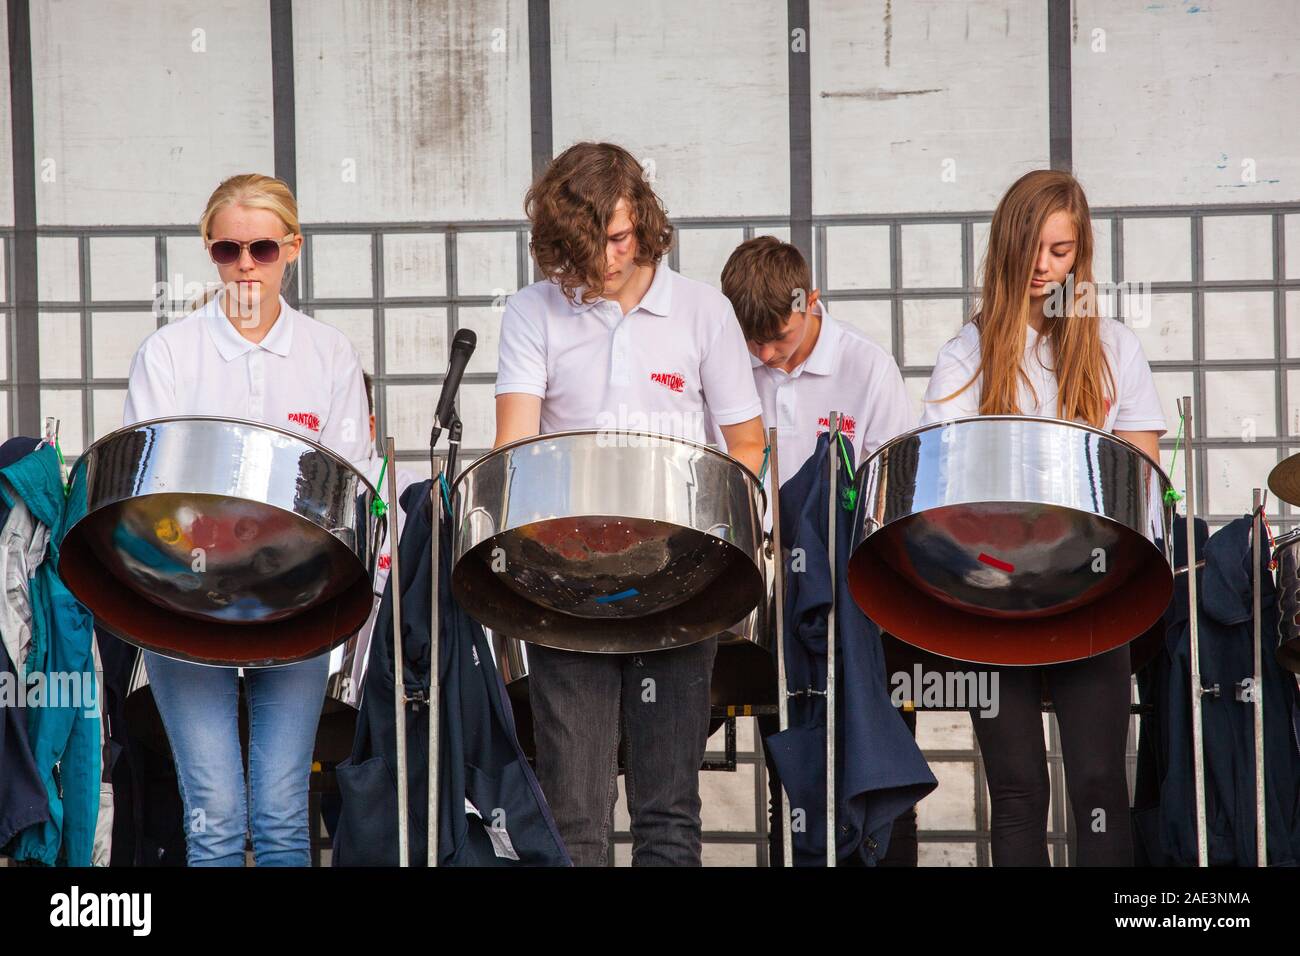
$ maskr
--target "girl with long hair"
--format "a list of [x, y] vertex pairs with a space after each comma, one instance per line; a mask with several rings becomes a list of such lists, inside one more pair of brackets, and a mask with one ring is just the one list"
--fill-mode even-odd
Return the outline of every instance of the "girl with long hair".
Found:
[[[1069, 173], [1038, 169], [1019, 178], [1001, 199], [992, 218], [981, 296], [973, 319], [940, 350], [925, 397], [922, 424], [978, 415], [1014, 414], [1057, 418], [1108, 430], [1159, 462], [1158, 438], [1167, 429], [1152, 375], [1136, 335], [1124, 323], [1099, 316], [1092, 261], [1094, 246], [1088, 204], [1082, 188]], [[1048, 774], [1041, 716], [1044, 684], [1057, 714], [1080, 865], [1133, 865], [1125, 757], [1131, 693], [1128, 646], [1084, 660], [1048, 666], [998, 669], [996, 716], [971, 715], [984, 760], [991, 798], [992, 857], [995, 865], [1047, 865]]]

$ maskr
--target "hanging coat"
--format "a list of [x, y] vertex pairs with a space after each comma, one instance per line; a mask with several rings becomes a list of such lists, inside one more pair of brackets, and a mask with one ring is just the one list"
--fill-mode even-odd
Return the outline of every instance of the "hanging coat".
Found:
[[[1256, 866], [1255, 808], [1254, 704], [1237, 700], [1233, 686], [1254, 675], [1251, 520], [1243, 516], [1203, 541], [1204, 523], [1198, 523], [1198, 553], [1206, 561], [1198, 576], [1200, 666], [1202, 687], [1218, 686], [1219, 694], [1201, 697], [1209, 864]], [[1164, 651], [1138, 676], [1141, 701], [1154, 709], [1143, 721], [1135, 815], [1139, 861], [1157, 865], [1196, 866], [1197, 848], [1190, 670], [1190, 632], [1186, 578], [1181, 574], [1167, 617]], [[1276, 662], [1277, 618], [1275, 586], [1268, 568], [1269, 548], [1261, 548], [1261, 660], [1264, 701], [1265, 793], [1269, 865], [1295, 866], [1300, 857], [1300, 754], [1293, 730], [1297, 707], [1296, 681]], [[1184, 523], [1179, 520], [1175, 537], [1175, 559], [1180, 567], [1186, 564]], [[1158, 782], [1158, 791], [1150, 787], [1153, 776]]]
[[[74, 598], [57, 574], [59, 547], [64, 531], [64, 493], [57, 452], [52, 446], [44, 445], [1, 471], [0, 494], [11, 508], [20, 499], [35, 519], [50, 530], [48, 553], [31, 581], [32, 643], [24, 669], [25, 680], [43, 682], [47, 695], [43, 706], [29, 706], [26, 713], [32, 755], [44, 784], [50, 811], [49, 821], [27, 828], [17, 836], [13, 854], [15, 860], [54, 865], [90, 866], [100, 799], [101, 755], [98, 687], [92, 656], [93, 624], [91, 613]], [[80, 686], [80, 700], [61, 692]]]
[[[442, 521], [439, 596], [441, 722], [440, 741], [439, 865], [566, 865], [570, 862], [536, 779], [517, 742], [512, 713], [482, 629], [451, 598], [451, 522]], [[392, 587], [391, 574], [374, 628], [352, 755], [335, 769], [343, 803], [334, 842], [333, 865], [398, 865], [396, 745], [392, 648]], [[429, 688], [431, 578], [429, 480], [410, 486], [400, 499], [407, 518], [398, 548], [402, 589], [402, 635], [404, 678], [407, 696], [427, 700]], [[425, 866], [427, 849], [428, 704], [407, 706], [406, 727], [411, 864]]]
[[[49, 820], [49, 810], [43, 782], [34, 762], [27, 731], [25, 709], [16, 705], [21, 671], [7, 649], [10, 635], [6, 628], [4, 642], [0, 644], [0, 703], [0, 848], [4, 847], [15, 834], [30, 826]], [[34, 450], [39, 442], [31, 438], [13, 438], [0, 445], [0, 468], [10, 465]], [[28, 591], [27, 568], [19, 563], [9, 569], [14, 580], [6, 577], [3, 583], [7, 610], [9, 601], [21, 601], [24, 609], [29, 605], [28, 599], [9, 594], [11, 586], [20, 595]], [[0, 498], [0, 528], [4, 528], [11, 511], [10, 506]], [[30, 634], [30, 620], [16, 614], [18, 628]], [[13, 646], [17, 647], [20, 642], [14, 639]]]
[[[5, 692], [0, 692], [0, 848], [4, 847], [16, 833], [49, 820], [49, 805], [44, 785], [31, 751], [25, 718], [26, 711], [5, 699]], [[0, 645], [0, 680], [17, 691], [19, 678], [6, 650]]]
[[[850, 595], [846, 576], [852, 530], [852, 512], [841, 509], [837, 522], [836, 615], [837, 660], [836, 787], [837, 859], [872, 866], [885, 856], [894, 820], [937, 787], [937, 782], [897, 708], [890, 701], [879, 628], [864, 615]], [[827, 629], [831, 599], [827, 525], [829, 439], [822, 434], [812, 456], [780, 490], [782, 545], [790, 549], [786, 579], [784, 641], [788, 684], [791, 691], [826, 689]], [[765, 738], [800, 825], [792, 830], [795, 865], [823, 865], [826, 858], [825, 791], [826, 697], [803, 693], [789, 701], [789, 729]]]

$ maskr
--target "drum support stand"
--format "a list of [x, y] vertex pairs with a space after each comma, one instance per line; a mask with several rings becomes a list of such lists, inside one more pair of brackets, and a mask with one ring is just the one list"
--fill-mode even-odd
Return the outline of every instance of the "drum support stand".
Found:
[[[779, 729], [782, 733], [789, 728], [788, 701], [790, 694], [786, 671], [786, 662], [784, 646], [784, 601], [785, 569], [781, 538], [780, 507], [780, 486], [778, 454], [778, 431], [775, 426], [768, 429], [769, 461], [769, 497], [772, 522], [773, 570], [774, 576], [773, 588], [775, 635], [777, 662]], [[790, 869], [793, 865], [791, 810], [788, 793], [783, 783], [779, 795], [780, 802], [779, 813], [782, 829], [782, 846], [783, 866]]]
[[1267, 845], [1265, 791], [1263, 678], [1261, 652], [1261, 574], [1260, 570], [1263, 499], [1262, 489], [1253, 490], [1252, 527], [1252, 609], [1253, 631], [1253, 677], [1252, 698], [1254, 713], [1256, 823], [1257, 867], [1267, 867]]
[[838, 450], [840, 414], [832, 411], [829, 416], [829, 459], [828, 554], [830, 574], [830, 604], [827, 621], [826, 721], [826, 845], [827, 867], [837, 866], [836, 812], [836, 631], [837, 591], [837, 522], [839, 506], [839, 472], [840, 464]]
[[[408, 812], [406, 726], [405, 718], [407, 699], [405, 686], [401, 618], [402, 611], [399, 542], [394, 540], [397, 522], [394, 517], [389, 516], [389, 529], [391, 562], [389, 581], [391, 586], [393, 627], [392, 636], [394, 683], [394, 703], [398, 820], [398, 847], [399, 867], [409, 867], [409, 819]], [[389, 511], [399, 506], [396, 495], [395, 441], [390, 435], [385, 440], [385, 452], [390, 466], [387, 471], [388, 481]]]
[[1195, 484], [1195, 462], [1193, 448], [1193, 410], [1190, 396], [1185, 396], [1178, 404], [1178, 409], [1184, 420], [1186, 493], [1185, 506], [1187, 557], [1188, 576], [1190, 681], [1194, 767], [1195, 802], [1197, 826], [1197, 849], [1198, 867], [1208, 866], [1207, 831], [1202, 713], [1202, 698], [1205, 692], [1202, 684], [1200, 670], [1197, 578], [1194, 570], [1197, 563], [1194, 516], [1196, 491]]
[[[440, 669], [439, 568], [442, 513], [442, 467], [431, 443], [430, 458], [432, 480], [430, 488], [431, 553], [430, 668], [428, 697], [429, 741], [428, 753], [426, 863], [431, 868], [438, 866], [440, 751]], [[404, 680], [404, 658], [401, 637], [402, 596], [399, 541], [393, 540], [390, 545], [391, 567], [393, 634], [394, 703], [398, 800], [399, 867], [409, 867], [409, 806], [405, 706], [413, 701], [426, 702], [422, 699], [407, 698]], [[387, 437], [385, 445], [390, 466], [387, 473], [390, 509], [400, 507], [397, 496], [395, 444], [392, 437]], [[450, 429], [450, 462], [454, 461], [461, 433], [461, 423], [457, 417]], [[390, 521], [390, 534], [396, 538], [397, 523], [394, 516]]]
[[[430, 472], [433, 477], [432, 493], [431, 594], [429, 707], [429, 755], [427, 788], [428, 806], [427, 864], [431, 869], [438, 866], [439, 805], [440, 791], [440, 616], [440, 546], [443, 515], [441, 488], [444, 480], [442, 463], [435, 451], [436, 439], [430, 446]], [[448, 439], [449, 447], [446, 470], [453, 477], [462, 433], [462, 423], [453, 404]]]

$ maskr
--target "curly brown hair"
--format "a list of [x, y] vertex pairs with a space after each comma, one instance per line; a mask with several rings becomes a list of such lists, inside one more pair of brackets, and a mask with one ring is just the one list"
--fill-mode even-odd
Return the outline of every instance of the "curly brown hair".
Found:
[[567, 297], [576, 300], [580, 288], [582, 302], [594, 302], [604, 291], [605, 259], [608, 226], [620, 198], [628, 201], [637, 244], [636, 262], [641, 265], [656, 264], [672, 246], [673, 230], [664, 207], [643, 175], [642, 167], [626, 149], [610, 143], [581, 142], [570, 147], [554, 159], [526, 193], [525, 210], [532, 225], [530, 248], [543, 277], [557, 282]]

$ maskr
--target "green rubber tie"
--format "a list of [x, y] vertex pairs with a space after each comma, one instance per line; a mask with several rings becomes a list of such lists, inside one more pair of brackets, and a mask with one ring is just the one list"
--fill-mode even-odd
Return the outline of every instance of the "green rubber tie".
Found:
[[377, 496], [371, 503], [371, 512], [374, 517], [382, 517], [386, 514], [387, 506], [382, 498], [382, 486], [388, 462], [387, 456], [385, 456], [382, 463], [381, 468], [376, 484]]
[[438, 476], [444, 503], [448, 516], [452, 515], [452, 510], [450, 496], [450, 488], [444, 473], [440, 472]]
[[[1173, 454], [1171, 459], [1170, 474], [1174, 474], [1179, 449], [1183, 433], [1184, 416], [1180, 413]], [[1175, 489], [1172, 486], [1164, 492], [1164, 500], [1167, 504], [1174, 505], [1183, 500], [1184, 496]]]
[[54, 443], [54, 447], [60, 466], [60, 481], [63, 493], [65, 498], [70, 494], [70, 485], [64, 480], [63, 476], [66, 469], [66, 462], [62, 452], [57, 436]]
[[841, 491], [841, 506], [847, 511], [853, 512], [856, 508], [857, 490], [855, 486], [855, 470], [851, 462], [846, 443], [842, 431], [837, 431], [837, 435], [843, 467], [848, 472], [848, 482]]
[[765, 448], [758, 478], [760, 485], [764, 482], [769, 462], [770, 449], [771, 447], [769, 443]]

